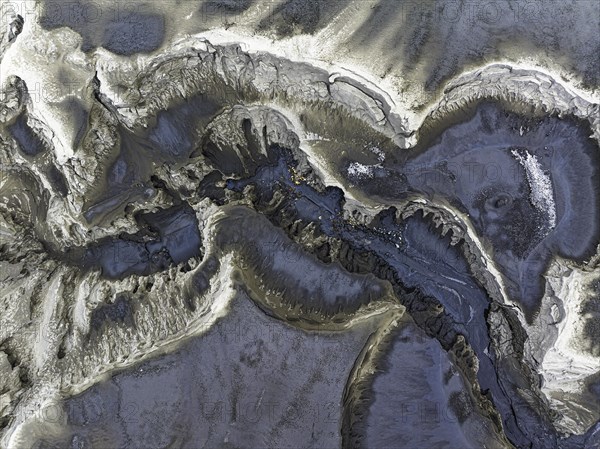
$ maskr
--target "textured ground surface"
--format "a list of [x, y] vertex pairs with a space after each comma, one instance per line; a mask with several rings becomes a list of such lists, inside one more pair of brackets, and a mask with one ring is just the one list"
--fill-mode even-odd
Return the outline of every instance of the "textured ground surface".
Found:
[[4, 448], [373, 448], [600, 448], [600, 5], [594, 1], [439, 2], [287, 0], [210, 0], [198, 2], [2, 2], [0, 35], [0, 446]]

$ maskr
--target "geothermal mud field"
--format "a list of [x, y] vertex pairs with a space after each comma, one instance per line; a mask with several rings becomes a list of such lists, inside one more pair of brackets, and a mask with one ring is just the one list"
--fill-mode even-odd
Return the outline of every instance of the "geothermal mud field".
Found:
[[600, 3], [588, 0], [443, 2], [286, 0], [106, 1], [36, 1], [1, 2], [0, 51], [0, 449], [350, 448], [385, 449], [599, 449], [600, 438]]

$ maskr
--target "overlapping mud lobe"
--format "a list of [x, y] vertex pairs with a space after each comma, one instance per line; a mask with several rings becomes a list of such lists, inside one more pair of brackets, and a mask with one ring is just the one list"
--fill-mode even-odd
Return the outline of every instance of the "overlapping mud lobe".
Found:
[[[551, 257], [559, 255], [585, 264], [595, 253], [598, 243], [598, 149], [587, 123], [553, 117], [541, 118], [522, 112], [497, 111], [495, 106], [483, 104], [449, 117], [449, 122], [425, 124], [423, 134], [427, 137], [427, 129], [437, 127], [437, 133], [399, 160], [392, 155], [372, 172], [375, 176], [353, 176], [352, 182], [374, 195], [381, 195], [383, 203], [409, 197], [416, 193], [434, 203], [449, 204], [469, 216], [476, 230], [484, 239], [486, 250], [497, 262], [509, 282], [509, 295], [521, 303], [529, 319], [536, 315], [544, 290], [544, 274]], [[510, 399], [503, 405], [518, 412], [519, 418], [511, 425], [505, 422], [505, 430], [511, 441], [518, 446], [529, 440], [537, 447], [576, 447], [593, 434], [593, 427], [585, 436], [574, 436], [566, 440], [559, 439], [552, 425], [554, 414], [540, 392], [536, 371], [537, 361], [524, 359], [523, 344], [527, 337], [515, 313], [508, 308], [494, 303], [488, 309], [485, 297], [486, 308], [473, 316], [485, 317], [479, 323], [487, 326], [492, 340], [495, 344], [495, 367], [499, 383]], [[553, 224], [546, 202], [540, 208], [532, 191], [531, 172], [519, 173], [521, 167], [506, 156], [507, 152], [520, 163], [518, 156], [529, 153], [541, 168], [536, 175], [544, 175], [551, 180], [550, 198], [554, 200], [555, 220]], [[525, 399], [520, 390], [523, 384], [529, 384], [538, 400]], [[478, 355], [481, 369], [485, 369], [486, 357], [477, 351], [479, 337], [469, 339]], [[494, 136], [504, 118], [509, 136]], [[515, 167], [507, 181], [498, 175], [511, 164]], [[486, 178], [486, 165], [496, 170], [490, 180]], [[494, 402], [499, 411], [504, 408], [497, 395]], [[447, 297], [437, 295], [449, 311]], [[502, 156], [484, 154], [487, 147]], [[469, 154], [469, 145], [475, 146], [479, 153]], [[477, 319], [468, 326], [477, 329]], [[511, 229], [513, 220], [521, 226]], [[479, 262], [467, 255], [471, 264]], [[433, 227], [439, 226], [439, 220], [434, 220]], [[466, 174], [459, 169], [463, 167], [468, 168]], [[547, 434], [538, 428], [550, 429]], [[395, 181], [387, 182], [394, 175]]]
[[[369, 253], [372, 246], [372, 229], [361, 230], [360, 225], [357, 230], [337, 229], [336, 220], [326, 218], [324, 226], [328, 229], [334, 229], [343, 236], [333, 240], [327, 232], [320, 231], [324, 236], [321, 243], [318, 247], [311, 245], [310, 249], [327, 263], [340, 258], [346, 261], [343, 265], [346, 269], [366, 273], [372, 270], [381, 270], [385, 279], [397, 281], [394, 278], [394, 271], [386, 268], [386, 260], [394, 251], [396, 240], [389, 241], [385, 244], [381, 245], [378, 253], [384, 261], [381, 269], [376, 258], [374, 263], [373, 255]], [[435, 336], [450, 343], [455, 340], [455, 334], [447, 331], [449, 327], [466, 327], [463, 323], [468, 321], [468, 317], [462, 316], [458, 318], [447, 319], [447, 315], [451, 313], [451, 300], [437, 292], [437, 297], [443, 299], [424, 298], [420, 294], [407, 295], [405, 291], [399, 291], [403, 298], [407, 298], [406, 303], [414, 302], [413, 315], [417, 316], [417, 320]], [[285, 185], [289, 185], [289, 190], [283, 190], [280, 196], [285, 198], [291, 196], [295, 192], [300, 191], [298, 204], [293, 205], [286, 213], [295, 213], [310, 222], [322, 222], [318, 215], [327, 217], [331, 214], [339, 213], [341, 207], [336, 205], [343, 196], [339, 190], [331, 189], [324, 195], [316, 195], [304, 186], [300, 179], [295, 179], [284, 171]], [[272, 152], [265, 158], [256, 154], [256, 151], [250, 151], [248, 155], [244, 153], [252, 144], [240, 148], [234, 147], [225, 150], [221, 147], [216, 149], [207, 143], [203, 148], [208, 151], [204, 154], [217, 166], [223, 165], [223, 170], [228, 176], [237, 175], [241, 177], [254, 175], [255, 169], [262, 164], [273, 161]], [[414, 248], [432, 249], [426, 247], [431, 238], [417, 215], [407, 226], [409, 231], [405, 231], [408, 247], [412, 238]], [[396, 268], [404, 273], [402, 278], [404, 282], [412, 276], [412, 271], [424, 273], [423, 261], [411, 261], [404, 259], [400, 261], [394, 261]], [[223, 204], [229, 200], [228, 194], [225, 190], [235, 190], [235, 183], [229, 185], [230, 189], [222, 189], [216, 185], [221, 176], [214, 176], [215, 186], [211, 186], [210, 182], [204, 183], [205, 191], [214, 193], [215, 201]], [[305, 229], [291, 214], [291, 219], [283, 219], [277, 218], [280, 214], [275, 206], [275, 212], [271, 214], [270, 221], [280, 226], [285, 226], [290, 228], [291, 233], [300, 233]], [[444, 260], [446, 264], [452, 266], [452, 249], [448, 253], [447, 248], [440, 248], [439, 260]], [[258, 189], [260, 201], [277, 205], [277, 201], [272, 201], [276, 195], [270, 193], [263, 195], [264, 190]], [[137, 149], [138, 144], [134, 136], [128, 135], [125, 140], [133, 143], [124, 146]], [[448, 310], [440, 318], [440, 303], [443, 303]], [[265, 183], [268, 185], [273, 183], [270, 175], [265, 177]], [[413, 282], [417, 285], [421, 284], [426, 285], [423, 281], [414, 277]], [[221, 151], [227, 151], [227, 157], [219, 159]], [[126, 270], [122, 272], [116, 269], [117, 276], [126, 275]], [[171, 124], [163, 125], [166, 130], [172, 129]], [[426, 191], [421, 184], [416, 183], [421, 189], [421, 193]], [[249, 135], [245, 132], [247, 125], [242, 125], [244, 135]], [[241, 197], [245, 197], [252, 192], [246, 191]], [[246, 238], [252, 238], [252, 232], [249, 231]], [[435, 292], [436, 286], [429, 286], [428, 288]], [[446, 321], [452, 322], [452, 326], [445, 326]], [[431, 272], [431, 267], [427, 266], [425, 272]], [[506, 326], [502, 321], [497, 327]], [[448, 274], [449, 273], [440, 268], [441, 273]], [[206, 284], [199, 279], [198, 285]], [[185, 141], [181, 140], [174, 147]], [[457, 271], [462, 271], [459, 264]], [[405, 264], [408, 268], [400, 269]], [[251, 142], [248, 136], [245, 141]], [[227, 246], [227, 238], [223, 243]], [[514, 345], [519, 346], [519, 340]], [[392, 230], [398, 234], [397, 229]], [[481, 344], [484, 349], [486, 344]], [[178, 134], [175, 130], [172, 134]], [[286, 205], [285, 201], [280, 205]], [[253, 221], [261, 221], [259, 218]], [[501, 316], [506, 313], [502, 311]], [[268, 269], [267, 265], [263, 268]]]
[[403, 199], [415, 194], [422, 195], [434, 201], [446, 202], [468, 216], [471, 223], [486, 244], [504, 275], [511, 299], [518, 300], [530, 321], [537, 313], [545, 284], [542, 276], [551, 258], [557, 255], [583, 264], [595, 255], [600, 239], [600, 162], [597, 142], [591, 138], [592, 132], [588, 123], [571, 117], [529, 115], [519, 106], [479, 101], [440, 120], [426, 120], [421, 129], [419, 144], [413, 149], [391, 155], [378, 169], [374, 176], [354, 178], [353, 182], [368, 193], [383, 195], [384, 200]]
[[[503, 341], [501, 352], [505, 351], [505, 355], [499, 356], [500, 374], [496, 388], [500, 394], [494, 398], [498, 408], [503, 409], [509, 434], [512, 440], [523, 442], [535, 440], [540, 444], [556, 445], [558, 436], [552, 427], [552, 413], [539, 391], [533, 395], [537, 397], [533, 402], [531, 397], [525, 399], [519, 395], [519, 385], [528, 384], [535, 390], [537, 383], [537, 378], [529, 362], [523, 364], [523, 343], [526, 338], [525, 334], [515, 314], [506, 307], [495, 305], [492, 311], [487, 310], [487, 299], [483, 291], [482, 300], [478, 303], [486, 305], [481, 308], [474, 307], [471, 311], [479, 322], [479, 326], [471, 325], [472, 329], [478, 329], [484, 338], [478, 339], [473, 333], [477, 353], [482, 359], [480, 366], [480, 372], [486, 372], [485, 365], [493, 368], [488, 373], [494, 373], [493, 363], [484, 351], [489, 351], [489, 337], [487, 337], [486, 317], [493, 316], [489, 320], [492, 327], [495, 341]], [[255, 180], [250, 182], [246, 181], [241, 182], [233, 180], [228, 181], [228, 188], [236, 190], [252, 200], [255, 206], [260, 210], [266, 211], [260, 203], [268, 204], [273, 202], [283, 209], [286, 203], [282, 198], [290, 198], [294, 189], [301, 189], [304, 196], [309, 197], [298, 200], [302, 207], [295, 205], [285, 213], [293, 213], [292, 218], [283, 221], [270, 215], [271, 221], [294, 230], [302, 229], [294, 219], [294, 215], [301, 216], [308, 220], [318, 220], [321, 228], [329, 229], [324, 233], [330, 235], [331, 229], [340, 228], [330, 217], [338, 214], [341, 207], [328, 205], [324, 210], [317, 205], [324, 200], [319, 198], [319, 194], [313, 195], [308, 194], [301, 182], [295, 182], [290, 179], [286, 182], [289, 186], [283, 187], [280, 182], [285, 178], [277, 167], [270, 167], [263, 172], [259, 171]], [[331, 253], [332, 241], [326, 241], [327, 245], [321, 244], [312, 248], [313, 252], [328, 261], [332, 260]], [[283, 192], [277, 195], [271, 193], [265, 194], [264, 188], [278, 183], [283, 188]], [[365, 269], [365, 261], [356, 263], [357, 256], [352, 255], [353, 262], [347, 268], [351, 270]], [[372, 256], [366, 250], [363, 254], [367, 253], [366, 271], [377, 272], [368, 260]], [[520, 410], [519, 423], [512, 414], [515, 409]], [[445, 247], [441, 252], [436, 261], [444, 260]], [[222, 202], [225, 194], [215, 195], [215, 199]], [[355, 233], [349, 240], [355, 243], [358, 239]], [[446, 297], [442, 302], [447, 306], [452, 303]], [[494, 388], [482, 388], [493, 398], [493, 394], [488, 392]], [[453, 257], [447, 262], [456, 263], [457, 257]], [[432, 308], [439, 307], [439, 303], [434, 300]], [[464, 317], [463, 323], [468, 322], [470, 317]], [[372, 250], [373, 244], [371, 239], [368, 247]], [[420, 231], [410, 231], [418, 236]], [[438, 318], [437, 331], [440, 331], [440, 327]], [[344, 195], [337, 194], [338, 199]], [[419, 304], [428, 302], [420, 300]], [[326, 194], [321, 197], [332, 197]], [[273, 179], [279, 180], [274, 184]], [[452, 341], [451, 335], [447, 340]], [[473, 290], [477, 288], [475, 282]], [[426, 310], [428, 306], [421, 306]], [[510, 391], [509, 395], [503, 392]], [[392, 253], [388, 252], [386, 258]], [[427, 286], [427, 281], [422, 283]], [[401, 298], [403, 293], [398, 293]], [[277, 197], [277, 201], [271, 200]]]
[[[486, 249], [498, 262], [503, 272], [513, 284], [509, 290], [511, 297], [520, 301], [529, 319], [537, 313], [544, 288], [542, 276], [551, 257], [557, 254], [584, 263], [595, 254], [598, 243], [598, 144], [590, 138], [589, 125], [570, 119], [532, 117], [522, 113], [498, 112], [483, 103], [482, 109], [470, 109], [449, 120], [460, 132], [448, 132], [448, 123], [437, 123], [439, 134], [419, 146], [400, 160], [390, 157], [373, 172], [376, 176], [353, 176], [352, 182], [368, 189], [370, 194], [380, 194], [384, 202], [407, 198], [415, 193], [429, 199], [433, 203], [449, 204], [470, 216], [476, 229], [484, 238]], [[510, 407], [521, 415], [511, 428], [506, 426], [507, 435], [518, 447], [529, 439], [541, 447], [550, 446], [575, 447], [591, 435], [593, 428], [584, 436], [575, 436], [561, 441], [553, 429], [546, 435], [534, 428], [532, 415], [541, 414], [542, 428], [551, 429], [554, 415], [538, 389], [538, 400], [523, 399], [519, 385], [524, 382], [537, 389], [536, 361], [524, 359], [523, 344], [527, 337], [515, 314], [509, 309], [494, 303], [483, 311], [483, 326], [487, 322], [496, 351], [495, 367], [499, 382], [510, 397]], [[507, 183], [498, 190], [493, 189], [503, 178], [485, 179], [486, 163], [498, 172], [504, 167], [501, 157], [516, 169], [521, 168], [504, 155], [485, 158], [485, 150], [469, 156], [469, 143], [482, 150], [488, 147], [497, 152], [509, 150], [513, 158], [529, 150], [541, 167], [536, 175], [544, 175], [551, 179], [550, 198], [554, 200], [555, 211], [554, 224], [547, 207], [537, 207], [531, 184], [531, 166], [529, 172], [519, 174], [517, 170], [511, 173], [520, 185], [516, 188]], [[512, 138], [493, 138], [494, 129], [505, 117]], [[505, 229], [514, 219], [521, 227], [508, 236]], [[461, 163], [471, 170], [463, 180], [459, 179]], [[454, 151], [471, 157], [456, 160]], [[477, 353], [478, 337], [469, 340]], [[481, 370], [487, 358], [478, 353]], [[470, 123], [474, 129], [460, 128], [461, 123]], [[396, 176], [396, 182], [384, 182], [391, 176]], [[447, 298], [436, 296], [447, 306]], [[563, 169], [565, 162], [574, 170]], [[503, 408], [495, 397], [498, 410]], [[538, 291], [532, 292], [539, 281]], [[574, 238], [572, 232], [583, 236]], [[521, 433], [524, 440], [514, 436]], [[434, 228], [440, 221], [434, 220]], [[591, 198], [584, 202], [580, 198]]]
[[[548, 407], [538, 396], [536, 408], [517, 395], [509, 397], [504, 391], [517, 392], [517, 385], [532, 384], [531, 372], [497, 372], [495, 367], [496, 355], [486, 327], [485, 315], [489, 300], [485, 292], [467, 272], [456, 271], [467, 267], [459, 250], [450, 244], [448, 236], [432, 249], [431, 241], [439, 237], [432, 224], [416, 216], [402, 224], [408, 231], [397, 223], [391, 210], [385, 212], [369, 226], [346, 222], [341, 212], [344, 199], [342, 192], [336, 187], [318, 191], [292, 177], [288, 168], [291, 164], [287, 163], [259, 169], [255, 178], [243, 180], [228, 180], [227, 188], [238, 192], [241, 198], [251, 199], [254, 208], [267, 216], [272, 223], [284, 229], [298, 242], [306, 241], [302, 236], [308, 234], [316, 244], [310, 244], [307, 249], [325, 262], [337, 261], [348, 271], [356, 273], [370, 273], [391, 283], [395, 293], [415, 321], [430, 336], [438, 339], [445, 350], [454, 350], [461, 353], [458, 363], [476, 386], [475, 391], [481, 406], [496, 424], [498, 433], [503, 426], [510, 439], [524, 444], [532, 439], [546, 441], [544, 434], [555, 435], [550, 423]], [[436, 256], [424, 260], [421, 251], [429, 245], [429, 251], [437, 251]], [[510, 330], [510, 340], [521, 329], [518, 319], [514, 317], [515, 330]], [[462, 335], [467, 336], [465, 350], [456, 350], [457, 341], [464, 341]], [[524, 338], [517, 338], [508, 345], [522, 348]], [[397, 245], [403, 232], [407, 239], [400, 252]], [[529, 422], [526, 430], [520, 429], [524, 415]], [[514, 414], [514, 407], [519, 408], [519, 417]], [[441, 278], [436, 282], [431, 281], [431, 276]], [[326, 305], [321, 305], [323, 312], [327, 315]], [[346, 310], [352, 310], [351, 306], [345, 305]], [[466, 299], [470, 305], [463, 304]]]
[[[250, 123], [246, 120], [242, 122], [243, 135], [246, 141], [246, 146], [232, 146], [228, 148], [226, 145], [218, 147], [212, 140], [210, 132], [201, 145], [204, 156], [217, 166], [222, 166], [223, 172], [229, 175], [247, 176], [255, 170], [259, 165], [268, 161], [273, 161], [273, 153], [268, 151], [265, 159], [259, 151], [259, 146], [254, 135], [249, 131]], [[202, 189], [213, 194], [216, 202], [223, 204], [226, 197], [225, 193], [217, 193], [221, 190], [215, 186], [210, 186], [210, 182], [202, 182]], [[304, 214], [309, 221], [317, 220], [318, 207], [307, 214], [304, 210]], [[327, 253], [327, 246], [324, 244], [319, 247], [319, 254], [326, 259], [331, 259]], [[331, 205], [326, 208], [330, 212], [337, 207]], [[197, 284], [205, 284], [201, 278]], [[218, 181], [218, 176], [214, 176], [215, 181]], [[452, 342], [452, 335], [447, 339]], [[263, 138], [266, 132], [263, 127]], [[290, 192], [284, 192], [283, 195], [287, 195]], [[338, 205], [337, 209], [339, 214], [340, 209]], [[337, 198], [341, 192], [337, 192]], [[348, 252], [346, 248], [341, 250]], [[365, 272], [370, 271], [365, 268]], [[213, 177], [208, 177], [206, 180]]]

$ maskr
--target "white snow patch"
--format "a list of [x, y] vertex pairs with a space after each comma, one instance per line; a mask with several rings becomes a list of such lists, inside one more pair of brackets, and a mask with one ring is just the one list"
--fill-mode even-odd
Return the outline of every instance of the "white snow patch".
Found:
[[351, 162], [347, 170], [347, 174], [351, 177], [364, 179], [365, 178], [371, 178], [374, 176], [374, 172], [375, 168], [381, 168], [382, 164], [385, 160], [385, 152], [376, 146], [370, 146], [368, 149], [370, 152], [377, 156], [379, 163], [374, 165], [368, 165], [357, 162]]
[[362, 164], [358, 162], [352, 162], [349, 166], [347, 170], [348, 175], [352, 177], [363, 178], [372, 178], [373, 176], [375, 166]]
[[548, 214], [550, 222], [550, 229], [554, 228], [556, 224], [556, 208], [552, 185], [550, 177], [543, 169], [536, 156], [531, 154], [525, 150], [523, 155], [517, 150], [512, 150], [511, 153], [516, 159], [525, 169], [531, 193], [531, 200], [534, 206], [540, 211]]
[[330, 141], [330, 139], [323, 137], [316, 133], [310, 132], [306, 132], [305, 135], [305, 140], [310, 141]]
[[371, 152], [376, 155], [380, 163], [383, 163], [385, 160], [385, 154], [383, 150], [376, 146], [374, 146], [370, 148], [370, 150]]

